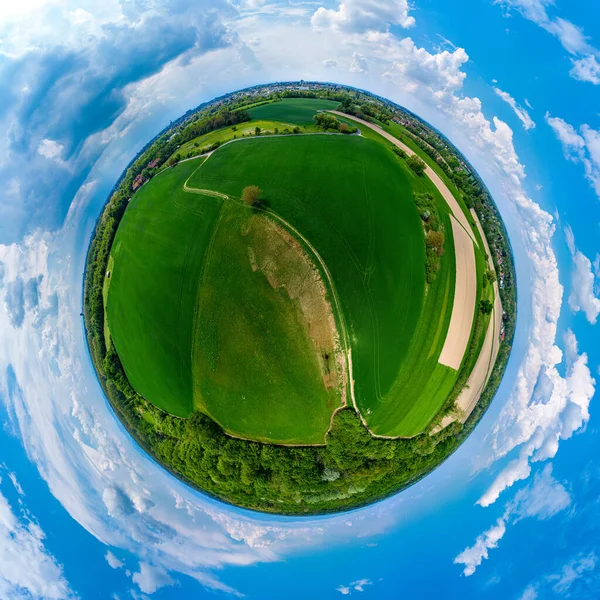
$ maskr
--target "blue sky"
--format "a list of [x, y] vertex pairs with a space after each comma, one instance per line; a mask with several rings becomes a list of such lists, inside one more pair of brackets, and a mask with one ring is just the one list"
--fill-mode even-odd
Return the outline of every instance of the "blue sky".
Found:
[[[266, 0], [174, 0], [118, 1], [25, 0], [0, 6], [0, 315], [0, 595], [1, 599], [246, 597], [253, 598], [338, 598], [342, 596], [409, 598], [585, 598], [599, 597], [600, 470], [595, 463], [600, 447], [595, 395], [600, 363], [600, 107], [600, 5], [592, 0], [465, 0], [458, 5], [437, 0], [270, 2]], [[500, 393], [474, 433], [453, 457], [418, 485], [377, 505], [335, 517], [301, 520], [268, 517], [226, 507], [185, 487], [144, 455], [114, 418], [97, 384], [85, 349], [81, 319], [81, 278], [88, 237], [110, 189], [134, 153], [170, 121], [200, 102], [250, 84], [299, 78], [337, 81], [368, 89], [405, 105], [445, 132], [477, 168], [494, 195], [509, 228], [519, 274], [519, 319], [515, 348]]]

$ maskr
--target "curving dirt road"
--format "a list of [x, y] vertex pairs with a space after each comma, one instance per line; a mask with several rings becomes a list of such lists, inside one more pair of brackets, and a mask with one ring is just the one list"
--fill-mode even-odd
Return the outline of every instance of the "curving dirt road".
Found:
[[458, 371], [469, 343], [474, 318], [477, 289], [477, 275], [474, 248], [472, 240], [455, 218], [450, 216], [454, 241], [456, 267], [455, 288], [453, 306], [449, 325], [443, 347], [438, 360], [439, 363], [452, 368]]

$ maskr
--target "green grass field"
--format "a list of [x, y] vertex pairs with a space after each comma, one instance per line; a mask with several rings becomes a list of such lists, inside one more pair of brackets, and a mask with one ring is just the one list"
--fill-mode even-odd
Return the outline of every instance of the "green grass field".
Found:
[[280, 101], [262, 105], [252, 108], [248, 111], [253, 120], [269, 120], [290, 123], [303, 126], [312, 124], [314, 116], [319, 110], [335, 110], [340, 103], [334, 101], [314, 99], [284, 99]]
[[[253, 136], [219, 148], [206, 162], [191, 160], [165, 171], [141, 188], [131, 201], [117, 233], [110, 257], [111, 274], [104, 287], [107, 314], [105, 336], [115, 346], [132, 386], [143, 396], [167, 412], [186, 417], [195, 407], [211, 417], [232, 435], [262, 441], [296, 444], [324, 443], [332, 412], [342, 404], [342, 385], [323, 384], [332, 364], [333, 347], [317, 352], [299, 300], [251, 264], [256, 247], [265, 249], [264, 227], [257, 227], [259, 214], [238, 203], [243, 187], [259, 185], [263, 205], [308, 240], [331, 274], [333, 289], [323, 276], [329, 301], [335, 293], [341, 302], [333, 316], [342, 348], [351, 349], [356, 406], [375, 435], [411, 437], [423, 431], [441, 408], [457, 381], [458, 372], [437, 363], [452, 312], [455, 270], [453, 243], [447, 204], [427, 177], [418, 177], [390, 149], [392, 144], [367, 128], [361, 136], [313, 135], [267, 138]], [[252, 122], [211, 132], [180, 147], [178, 153], [198, 152], [203, 147], [252, 133], [257, 125], [265, 130], [300, 124], [310, 131], [315, 111], [336, 108], [336, 102], [292, 99], [251, 108]], [[431, 285], [425, 286], [423, 229], [413, 199], [413, 192], [430, 192], [436, 200], [447, 238], [439, 272]], [[184, 181], [190, 187], [228, 194], [230, 200], [183, 191]], [[478, 251], [478, 300], [481, 294], [482, 256]], [[480, 341], [482, 322], [475, 335]]]
[[161, 174], [142, 187], [132, 199], [119, 226], [111, 252], [114, 262], [106, 309], [112, 339], [130, 382], [139, 393], [164, 410], [178, 416], [188, 416], [193, 408], [191, 360], [192, 328], [199, 279], [207, 246], [222, 204], [221, 200], [210, 197], [200, 204], [195, 196], [182, 190], [183, 183], [198, 166], [202, 159], [185, 162]]
[[205, 134], [193, 139], [179, 147], [173, 154], [173, 156], [178, 154], [184, 158], [190, 153], [199, 154], [207, 149], [214, 143], [224, 143], [233, 139], [250, 135], [254, 135], [256, 127], [260, 127], [261, 133], [266, 134], [273, 133], [276, 127], [280, 132], [287, 128], [293, 128], [295, 124], [276, 121], [262, 120], [252, 120], [252, 121], [241, 123], [235, 126], [235, 130], [231, 127], [225, 127]]
[[[196, 319], [192, 363], [196, 406], [215, 420], [229, 433], [258, 440], [283, 443], [323, 444], [333, 411], [342, 404], [339, 386], [325, 387], [317, 354], [297, 299], [291, 301], [289, 287], [294, 287], [292, 294], [297, 291], [298, 283], [306, 288], [313, 266], [302, 261], [299, 254], [287, 245], [265, 215], [253, 215], [251, 209], [233, 202], [226, 202], [212, 240], [198, 294], [198, 313]], [[251, 268], [250, 251], [254, 261], [277, 267], [270, 275], [281, 287], [274, 288], [263, 270]], [[335, 350], [332, 343], [325, 352], [333, 358]], [[327, 316], [318, 314], [319, 320], [325, 323]]]
[[[283, 288], [274, 288], [261, 270], [253, 270], [248, 250], [255, 252], [258, 260], [267, 252], [268, 241], [258, 219], [248, 207], [183, 191], [183, 184], [203, 159], [187, 161], [157, 176], [134, 196], [119, 227], [109, 262], [112, 270], [105, 281], [107, 323], [115, 328], [114, 343], [130, 383], [147, 399], [173, 415], [185, 417], [198, 407], [234, 435], [279, 443], [324, 443], [333, 411], [342, 404], [335, 366], [321, 364], [296, 300]], [[286, 263], [287, 272], [306, 276], [307, 264]], [[325, 365], [334, 374], [331, 385], [325, 385], [322, 369]], [[336, 351], [332, 343], [325, 351], [333, 357]], [[276, 273], [283, 280], [285, 273]]]
[[255, 139], [241, 141], [221, 148], [191, 177], [190, 186], [217, 190], [238, 198], [245, 184], [252, 183], [261, 186], [266, 205], [297, 228], [310, 240], [327, 264], [342, 302], [352, 350], [357, 405], [374, 432], [384, 435], [413, 435], [425, 427], [442, 405], [456, 379], [456, 372], [437, 363], [452, 309], [454, 269], [454, 257], [451, 236], [447, 242], [441, 269], [425, 300], [423, 232], [412, 198], [413, 191], [431, 191], [434, 186], [426, 179], [417, 177], [381, 143], [358, 137], [304, 136], [300, 138]]

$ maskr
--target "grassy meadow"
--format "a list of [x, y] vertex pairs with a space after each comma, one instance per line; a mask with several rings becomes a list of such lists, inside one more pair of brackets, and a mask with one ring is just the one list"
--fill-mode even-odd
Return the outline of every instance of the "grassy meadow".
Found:
[[112, 339], [131, 385], [148, 400], [171, 414], [187, 418], [193, 409], [191, 354], [193, 316], [196, 309], [198, 285], [206, 250], [223, 201], [208, 197], [200, 204], [197, 197], [182, 190], [183, 183], [198, 166], [202, 159], [185, 162], [155, 177], [134, 195], [119, 226], [111, 251], [113, 262], [106, 306], [106, 313]]
[[310, 125], [314, 123], [313, 118], [317, 111], [324, 110], [336, 110], [339, 104], [335, 101], [316, 99], [299, 99], [289, 98], [251, 108], [248, 112], [253, 120], [260, 120], [284, 122], [302, 126], [306, 125]]
[[423, 230], [413, 200], [413, 191], [430, 190], [424, 178], [417, 178], [392, 152], [376, 141], [360, 137], [322, 136], [304, 136], [300, 138], [278, 138], [246, 140], [220, 148], [190, 179], [189, 186], [217, 190], [237, 198], [247, 183], [259, 185], [265, 205], [290, 223], [309, 239], [326, 263], [340, 298], [351, 349], [357, 406], [374, 432], [384, 435], [413, 435], [423, 430], [443, 404], [456, 379], [456, 372], [437, 363], [452, 309], [454, 266], [453, 240], [448, 237], [441, 271], [425, 297]]

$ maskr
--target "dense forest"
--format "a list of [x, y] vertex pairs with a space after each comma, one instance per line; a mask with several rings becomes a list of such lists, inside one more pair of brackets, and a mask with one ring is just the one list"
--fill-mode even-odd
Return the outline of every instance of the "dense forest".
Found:
[[[485, 187], [472, 170], [465, 171], [465, 161], [455, 149], [444, 151], [443, 161], [452, 168], [452, 179], [479, 214], [495, 256], [497, 271], [502, 273], [505, 334], [490, 380], [479, 402], [464, 425], [455, 422], [435, 435], [425, 433], [410, 439], [383, 440], [372, 437], [352, 408], [344, 409], [336, 414], [326, 445], [305, 447], [274, 446], [229, 437], [212, 419], [197, 411], [185, 420], [163, 412], [140, 396], [129, 383], [114, 348], [107, 348], [104, 337], [104, 310], [102, 290], [112, 242], [133, 190], [136, 178], [149, 179], [183, 143], [214, 129], [248, 120], [247, 106], [280, 98], [301, 96], [334, 99], [343, 103], [343, 109], [382, 122], [393, 119], [401, 109], [358, 91], [325, 84], [286, 87], [280, 84], [280, 89], [263, 94], [258, 90], [237, 92], [191, 111], [156, 137], [130, 164], [112, 192], [93, 232], [86, 264], [84, 295], [84, 311], [88, 344], [99, 379], [111, 405], [134, 438], [167, 469], [193, 486], [224, 501], [256, 510], [297, 515], [332, 512], [364, 505], [394, 493], [416, 482], [447, 458], [467, 437], [487, 409], [501, 381], [511, 349], [516, 313], [516, 294], [512, 256], [507, 236], [497, 209]], [[461, 387], [456, 387], [440, 415], [451, 410]], [[425, 210], [428, 198], [414, 198]], [[427, 146], [435, 149], [433, 132]], [[464, 386], [465, 374], [461, 373], [459, 379]]]

